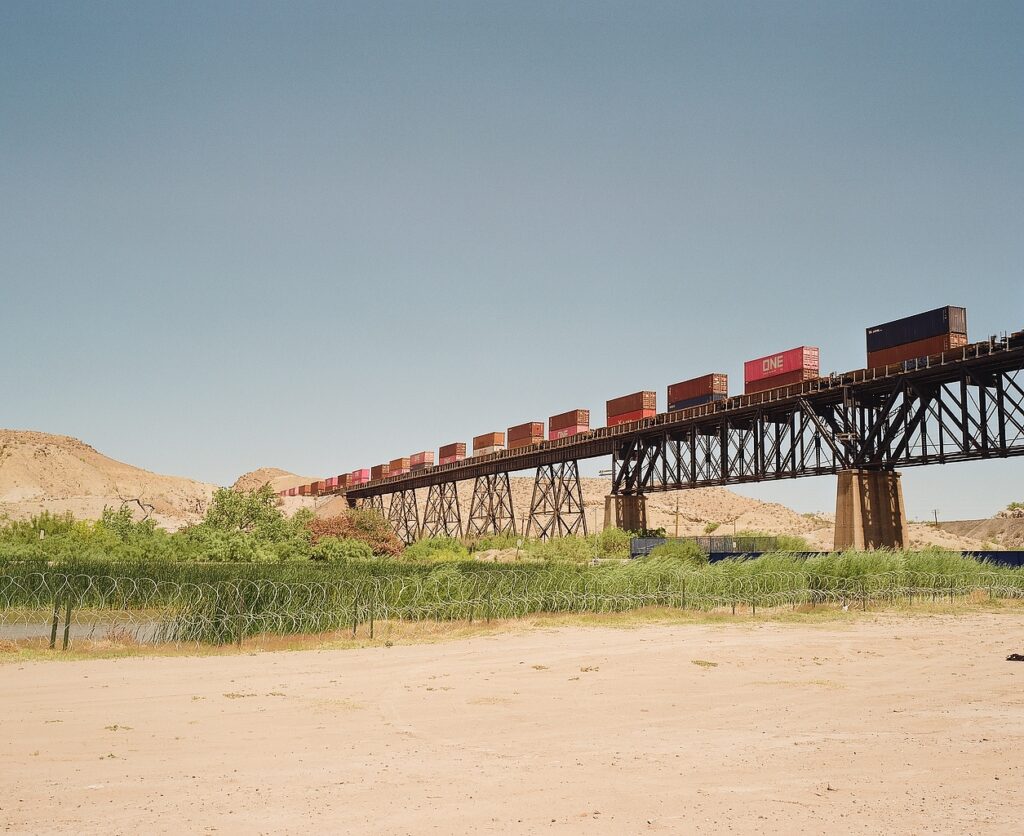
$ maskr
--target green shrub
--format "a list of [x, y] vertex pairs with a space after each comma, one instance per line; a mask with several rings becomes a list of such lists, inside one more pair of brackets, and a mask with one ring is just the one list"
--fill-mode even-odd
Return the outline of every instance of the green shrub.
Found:
[[331, 563], [343, 563], [355, 560], [368, 560], [374, 557], [373, 551], [369, 544], [364, 541], [352, 538], [339, 538], [331, 536], [326, 536], [321, 538], [312, 546], [311, 559]]
[[530, 541], [528, 548], [529, 555], [533, 558], [546, 561], [555, 562], [586, 563], [595, 557], [595, 543], [587, 538], [569, 537], [555, 537], [542, 541]]
[[630, 541], [634, 535], [631, 532], [616, 528], [606, 528], [596, 536], [597, 553], [602, 557], [629, 558]]
[[641, 562], [649, 565], [675, 563], [690, 566], [700, 566], [708, 564], [708, 556], [695, 542], [686, 540], [679, 540], [675, 541], [669, 541], [654, 548], [647, 557], [641, 558]]
[[446, 537], [421, 539], [404, 549], [402, 557], [406, 560], [417, 563], [430, 563], [465, 560], [469, 559], [470, 554], [468, 548], [457, 539]]

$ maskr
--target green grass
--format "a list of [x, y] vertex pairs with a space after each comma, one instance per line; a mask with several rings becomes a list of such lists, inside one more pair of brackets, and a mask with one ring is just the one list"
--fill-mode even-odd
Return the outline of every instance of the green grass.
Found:
[[844, 553], [801, 559], [780, 552], [753, 560], [729, 560], [711, 564], [697, 562], [691, 554], [667, 552], [640, 560], [594, 566], [563, 560], [508, 565], [478, 562], [461, 558], [423, 563], [382, 560], [349, 561], [338, 564], [222, 564], [70, 562], [54, 567], [32, 562], [0, 566], [0, 623], [41, 624], [50, 618], [54, 604], [71, 602], [77, 622], [106, 627], [110, 622], [144, 624], [166, 640], [223, 643], [258, 634], [294, 634], [332, 631], [373, 620], [432, 621], [514, 618], [540, 613], [613, 613], [656, 607], [703, 611], [810, 606], [865, 607], [879, 603], [959, 599], [984, 590], [991, 598], [1024, 598], [1024, 571], [995, 566], [944, 551]]

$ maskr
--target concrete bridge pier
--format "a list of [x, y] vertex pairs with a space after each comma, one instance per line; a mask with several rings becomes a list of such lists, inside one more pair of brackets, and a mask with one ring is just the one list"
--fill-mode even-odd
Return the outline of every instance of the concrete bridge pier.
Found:
[[604, 528], [617, 528], [628, 531], [642, 531], [647, 529], [646, 498], [642, 495], [613, 495], [606, 496], [605, 505]]
[[904, 549], [909, 541], [900, 473], [890, 470], [866, 470], [852, 469], [840, 471], [838, 475], [834, 549], [842, 550]]

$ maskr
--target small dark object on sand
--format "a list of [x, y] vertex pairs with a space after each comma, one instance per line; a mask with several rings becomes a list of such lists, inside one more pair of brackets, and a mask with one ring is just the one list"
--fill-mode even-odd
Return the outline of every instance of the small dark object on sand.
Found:
[[1024, 654], [1015, 653], [1011, 653], [1006, 659], [1008, 661], [1020, 661], [1024, 662]]

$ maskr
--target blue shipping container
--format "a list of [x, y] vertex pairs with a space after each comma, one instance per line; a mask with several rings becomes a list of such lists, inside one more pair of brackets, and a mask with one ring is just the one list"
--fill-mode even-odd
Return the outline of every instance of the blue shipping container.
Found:
[[866, 329], [866, 343], [868, 352], [874, 352], [951, 333], [967, 334], [967, 317], [965, 307], [946, 306], [941, 308], [871, 327]]

